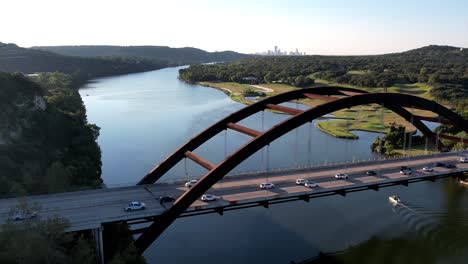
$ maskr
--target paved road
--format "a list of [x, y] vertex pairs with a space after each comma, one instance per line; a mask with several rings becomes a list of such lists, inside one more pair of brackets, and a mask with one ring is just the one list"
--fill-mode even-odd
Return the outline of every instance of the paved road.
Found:
[[[400, 160], [373, 161], [356, 164], [326, 166], [299, 171], [269, 174], [268, 181], [275, 184], [275, 189], [262, 190], [258, 187], [260, 183], [267, 181], [265, 174], [257, 175], [247, 175], [227, 178], [216, 184], [210, 189], [209, 193], [217, 196], [219, 200], [211, 202], [196, 201], [188, 211], [193, 211], [236, 203], [250, 202], [283, 196], [295, 196], [306, 193], [326, 191], [349, 186], [372, 184], [392, 180], [458, 171], [468, 171], [468, 163], [458, 163], [459, 156], [455, 153], [449, 153], [435, 156], [425, 156]], [[134, 220], [161, 214], [165, 209], [159, 202], [157, 198], [163, 195], [179, 196], [189, 189], [181, 182], [172, 184], [159, 184], [140, 186], [72, 192], [60, 194], [33, 196], [22, 198], [29, 202], [37, 203], [40, 207], [39, 216], [46, 217], [57, 215], [67, 218], [71, 223], [70, 231], [99, 227], [101, 223], [125, 220]], [[0, 223], [6, 222], [11, 207], [18, 203], [19, 198], [0, 200]], [[458, 164], [456, 169], [449, 169], [435, 166], [433, 173], [422, 172], [422, 166], [433, 166], [435, 162], [449, 162]], [[146, 203], [147, 209], [142, 211], [126, 212], [122, 208], [132, 201], [140, 201]], [[318, 183], [319, 187], [311, 189], [295, 184], [295, 180], [299, 178], [310, 179]], [[410, 166], [413, 170], [413, 175], [403, 175], [398, 172], [401, 165]], [[333, 175], [340, 172], [349, 174], [349, 180], [335, 180]], [[373, 170], [379, 173], [375, 176], [368, 176], [364, 173], [368, 170]], [[169, 202], [166, 207], [172, 206]]]

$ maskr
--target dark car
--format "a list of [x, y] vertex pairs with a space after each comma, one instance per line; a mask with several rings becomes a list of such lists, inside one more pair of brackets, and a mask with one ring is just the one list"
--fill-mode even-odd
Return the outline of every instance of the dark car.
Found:
[[171, 202], [175, 201], [175, 198], [171, 196], [161, 196], [159, 199], [160, 203], [164, 203]]
[[438, 167], [445, 167], [446, 165], [446, 164], [442, 162], [439, 162], [435, 163], [435, 166]]
[[454, 169], [452, 168], [457, 168], [457, 166], [455, 164], [447, 163], [445, 164], [445, 168]]
[[378, 174], [374, 171], [370, 170], [368, 171], [366, 171], [366, 175], [371, 176], [376, 175]]
[[407, 170], [411, 171], [411, 168], [407, 166], [400, 166], [400, 170]]

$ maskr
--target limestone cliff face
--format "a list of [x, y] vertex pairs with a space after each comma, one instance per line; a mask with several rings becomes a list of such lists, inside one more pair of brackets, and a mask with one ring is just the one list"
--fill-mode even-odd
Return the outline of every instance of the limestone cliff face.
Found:
[[46, 111], [47, 106], [46, 102], [39, 87], [33, 83], [23, 79], [25, 77], [18, 75], [11, 75], [0, 73], [0, 144], [8, 144], [17, 143], [23, 141], [23, 134], [24, 130], [31, 127], [37, 117], [37, 113]]

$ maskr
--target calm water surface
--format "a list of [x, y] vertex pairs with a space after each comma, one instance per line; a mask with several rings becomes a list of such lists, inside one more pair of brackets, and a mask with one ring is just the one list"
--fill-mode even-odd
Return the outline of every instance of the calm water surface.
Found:
[[[460, 230], [468, 230], [467, 194], [465, 190], [449, 179], [436, 183], [421, 183], [406, 187], [394, 187], [375, 192], [364, 192], [349, 194], [344, 198], [339, 196], [314, 199], [310, 203], [298, 202], [276, 205], [269, 209], [257, 208], [228, 212], [224, 216], [208, 215], [179, 219], [144, 253], [150, 263], [286, 263], [303, 261], [316, 255], [320, 252], [341, 252], [336, 256], [341, 262], [364, 263], [376, 263], [376, 259], [388, 258], [389, 263], [409, 263], [426, 260], [412, 257], [422, 253], [436, 263], [465, 263], [468, 231], [461, 235]], [[98, 142], [102, 148], [103, 178], [108, 187], [134, 184], [158, 163], [190, 138], [218, 120], [244, 106], [231, 100], [221, 91], [182, 82], [177, 79], [178, 68], [169, 68], [156, 71], [99, 79], [83, 87], [80, 91], [86, 106], [89, 121], [101, 127], [101, 132]], [[356, 131], [360, 140], [346, 140], [333, 138], [315, 129], [315, 120], [312, 125], [307, 124], [289, 133], [245, 161], [231, 173], [256, 170], [329, 163], [346, 160], [374, 159], [369, 147], [377, 134]], [[233, 131], [219, 134], [194, 152], [214, 163], [221, 161], [225, 156], [247, 142], [249, 137]], [[289, 116], [264, 112], [244, 120], [239, 123], [257, 130], [267, 129]], [[189, 161], [185, 171], [183, 162], [163, 177], [165, 181], [197, 177], [205, 171]], [[393, 208], [387, 203], [390, 194], [399, 194], [405, 202], [405, 206]], [[289, 102], [288, 107], [304, 107]], [[270, 159], [266, 163], [267, 151]]]

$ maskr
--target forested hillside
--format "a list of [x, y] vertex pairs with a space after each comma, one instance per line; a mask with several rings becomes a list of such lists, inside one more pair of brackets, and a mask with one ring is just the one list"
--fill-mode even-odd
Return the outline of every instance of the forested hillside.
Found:
[[208, 81], [236, 82], [241, 83], [249, 82], [258, 83], [281, 82], [294, 85], [299, 80], [320, 79], [335, 83], [352, 85], [369, 88], [388, 87], [397, 84], [425, 83], [432, 85], [431, 95], [438, 100], [453, 102], [459, 109], [468, 110], [468, 50], [449, 46], [429, 46], [400, 53], [369, 56], [340, 56], [262, 57], [251, 58], [231, 63], [208, 65], [197, 65], [180, 71], [180, 78], [191, 82]]
[[101, 155], [99, 147], [95, 141], [99, 133], [99, 128], [87, 122], [84, 105], [76, 89], [71, 88], [72, 80], [70, 76], [60, 73], [40, 74], [34, 82], [20, 73], [14, 74], [0, 73], [0, 195], [10, 195], [57, 192], [75, 189], [83, 186], [92, 187], [101, 187]]
[[231, 51], [213, 52], [207, 52], [203, 50], [189, 47], [181, 48], [172, 48], [165, 46], [40, 46], [36, 47], [32, 47], [35, 49], [58, 53], [58, 54], [70, 56], [93, 57], [126, 57], [141, 58], [153, 60], [160, 60], [168, 62], [171, 65], [183, 65], [208, 62], [231, 61], [249, 57], [251, 56]]
[[99, 77], [122, 74], [146, 71], [158, 69], [169, 66], [166, 61], [117, 57], [111, 58], [90, 58], [65, 56], [50, 52], [19, 47], [14, 44], [5, 44], [0, 42], [0, 71], [7, 72], [20, 72], [24, 73], [47, 72], [54, 72], [58, 71], [68, 74], [73, 74], [75, 80], [80, 82]]

